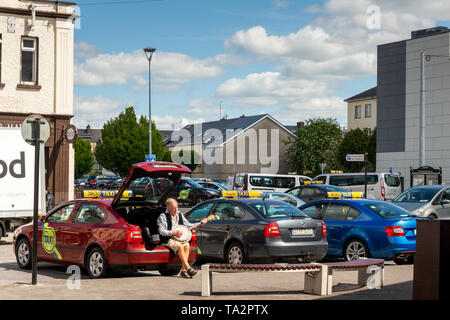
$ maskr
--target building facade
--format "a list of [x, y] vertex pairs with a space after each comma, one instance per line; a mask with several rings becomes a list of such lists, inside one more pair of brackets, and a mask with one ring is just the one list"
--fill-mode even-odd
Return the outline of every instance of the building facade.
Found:
[[251, 116], [242, 116], [238, 118], [217, 120], [194, 125], [189, 125], [180, 130], [174, 132], [171, 141], [167, 145], [168, 150], [176, 154], [182, 150], [194, 150], [197, 155], [201, 155], [201, 163], [194, 171], [191, 177], [204, 177], [225, 179], [235, 173], [243, 172], [262, 173], [274, 173], [287, 174], [289, 170], [289, 165], [287, 161], [287, 151], [288, 147], [285, 142], [291, 137], [295, 137], [295, 133], [268, 114]]
[[377, 87], [375, 87], [370, 89], [344, 100], [347, 104], [347, 126], [348, 130], [351, 130], [359, 128], [363, 130], [369, 134], [376, 128], [377, 122]]
[[377, 98], [378, 102], [377, 137], [377, 171], [386, 171], [392, 168], [393, 172], [400, 172], [405, 178], [405, 186], [410, 187], [410, 167], [416, 168], [420, 166], [419, 159], [420, 109], [421, 83], [421, 53], [431, 56], [425, 62], [425, 165], [438, 168], [442, 165], [443, 175], [443, 183], [450, 182], [450, 62], [449, 58], [450, 46], [450, 32], [445, 26], [430, 29], [414, 31], [410, 39], [378, 46], [378, 61]]
[[64, 134], [73, 117], [74, 27], [73, 20], [75, 7], [75, 3], [60, 1], [53, 1], [1, 0], [0, 5], [0, 126], [20, 126], [26, 117], [32, 114], [39, 114], [45, 116], [50, 125], [51, 135], [45, 145], [46, 177], [46, 187], [50, 188], [55, 196], [56, 204], [74, 197], [73, 185], [74, 169], [74, 152], [72, 146], [64, 140]]

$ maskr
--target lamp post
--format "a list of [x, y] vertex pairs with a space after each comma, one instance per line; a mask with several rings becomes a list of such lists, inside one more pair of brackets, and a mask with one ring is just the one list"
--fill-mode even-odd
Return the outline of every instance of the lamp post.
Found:
[[149, 155], [151, 159], [152, 151], [152, 129], [151, 110], [151, 61], [153, 54], [156, 50], [157, 49], [151, 47], [143, 48], [149, 62]]

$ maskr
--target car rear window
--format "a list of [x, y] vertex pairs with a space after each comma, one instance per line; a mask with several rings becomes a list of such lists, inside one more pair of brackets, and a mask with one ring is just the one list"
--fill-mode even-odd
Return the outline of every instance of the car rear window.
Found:
[[399, 218], [411, 216], [410, 212], [404, 209], [390, 203], [384, 202], [372, 202], [374, 203], [370, 203], [364, 204], [364, 206], [384, 219]]
[[295, 207], [287, 203], [279, 201], [263, 201], [257, 202], [249, 203], [249, 206], [256, 210], [259, 213], [266, 218], [275, 218], [295, 216], [302, 216], [306, 217], [308, 216]]
[[340, 187], [329, 185], [322, 185], [321, 187], [325, 188], [327, 192], [348, 192], [348, 190]]
[[396, 187], [400, 186], [400, 179], [397, 175], [385, 174], [384, 176], [386, 185], [390, 187]]

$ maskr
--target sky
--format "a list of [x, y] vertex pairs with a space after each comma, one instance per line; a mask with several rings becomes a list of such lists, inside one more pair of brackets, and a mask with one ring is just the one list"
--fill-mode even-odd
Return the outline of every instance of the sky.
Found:
[[151, 60], [151, 100], [152, 118], [158, 129], [175, 130], [188, 124], [234, 117], [267, 113], [286, 125], [294, 125], [298, 122], [317, 117], [335, 118], [342, 126], [348, 124], [345, 99], [376, 86], [377, 46], [383, 44], [410, 38], [411, 31], [440, 25], [450, 26], [450, 8], [445, 0], [420, 1], [416, 0], [335, 0], [313, 1], [284, 0], [78, 0], [77, 14], [82, 17], [76, 22], [75, 39], [75, 53], [74, 124], [81, 128], [88, 124], [93, 128], [101, 128], [105, 122], [115, 117], [129, 106], [134, 106], [136, 114], [149, 117], [149, 63], [142, 48], [150, 47], [157, 48]]

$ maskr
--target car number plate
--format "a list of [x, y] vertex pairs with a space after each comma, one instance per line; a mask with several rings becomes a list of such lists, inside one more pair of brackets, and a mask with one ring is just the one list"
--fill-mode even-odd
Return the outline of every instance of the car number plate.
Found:
[[313, 235], [314, 233], [312, 228], [306, 228], [302, 229], [291, 229], [291, 235], [295, 236], [302, 235]]

